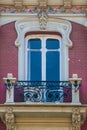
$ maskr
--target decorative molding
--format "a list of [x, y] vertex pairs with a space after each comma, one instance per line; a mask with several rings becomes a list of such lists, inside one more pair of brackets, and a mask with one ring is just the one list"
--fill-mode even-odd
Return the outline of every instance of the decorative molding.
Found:
[[81, 116], [80, 109], [78, 108], [73, 108], [72, 113], [72, 130], [80, 130], [81, 124]]
[[[86, 6], [72, 6], [72, 8], [66, 8], [62, 5], [60, 6], [50, 6], [45, 8], [46, 13], [49, 14], [85, 14], [86, 10]], [[26, 6], [22, 8], [16, 8], [13, 6], [1, 6], [0, 9], [1, 14], [4, 13], [11, 13], [15, 15], [16, 13], [29, 14], [33, 14], [38, 13], [43, 10], [41, 9], [43, 8], [36, 6]], [[21, 7], [22, 5], [22, 3], [18, 3], [20, 4]]]
[[47, 7], [47, 4], [48, 0], [39, 0], [39, 6], [42, 8]]
[[[38, 0], [23, 0], [23, 5], [33, 5], [34, 6], [38, 5]], [[48, 4], [49, 6], [52, 5], [63, 5], [63, 0], [48, 0]], [[72, 4], [75, 5], [86, 5], [87, 4], [87, 0], [72, 0]], [[14, 5], [14, 0], [0, 0], [0, 4], [2, 4], [7, 5], [5, 4], [10, 5]], [[46, 0], [43, 0], [44, 1]], [[67, 1], [68, 1], [69, 0], [67, 0]], [[42, 0], [41, 0], [41, 1], [42, 1]]]
[[22, 7], [23, 3], [23, 0], [14, 0], [14, 4], [16, 8], [17, 7], [18, 9], [18, 7]]
[[[37, 16], [36, 12], [35, 14], [30, 14], [16, 13], [15, 14], [9, 13], [3, 13], [2, 15], [1, 13], [0, 20], [0, 26], [13, 22], [17, 21], [18, 20], [29, 18], [33, 17], [34, 18], [38, 17]], [[49, 19], [50, 18], [54, 18], [59, 19], [57, 18], [63, 19], [74, 22], [78, 24], [80, 24], [84, 26], [87, 26], [87, 19], [85, 15], [86, 14], [65, 14], [67, 15], [63, 14], [48, 14]]]
[[[39, 20], [36, 16], [36, 18], [31, 18], [33, 17], [30, 18], [19, 20], [15, 23], [16, 30], [17, 32], [17, 36], [18, 36], [15, 42], [15, 45], [19, 47], [18, 50], [19, 51], [18, 54], [19, 54], [18, 57], [18, 79], [20, 80], [24, 80], [25, 78], [25, 73], [24, 75], [25, 71], [24, 66], [25, 60], [23, 54], [25, 53], [23, 52], [24, 50], [25, 35], [27, 32], [38, 31], [43, 31], [44, 34], [43, 26], [45, 30], [45, 31], [50, 32], [48, 31], [53, 32], [59, 32], [62, 36], [61, 42], [61, 46], [65, 47], [64, 48], [63, 51], [63, 55], [66, 56], [65, 60], [63, 60], [63, 64], [61, 64], [65, 66], [60, 67], [63, 68], [61, 71], [64, 71], [60, 73], [64, 75], [61, 76], [61, 80], [68, 80], [68, 73], [69, 75], [68, 70], [68, 47], [72, 46], [72, 41], [71, 41], [69, 36], [71, 32], [72, 28], [71, 23], [68, 21], [60, 19], [54, 18], [53, 19], [48, 17], [47, 22], [45, 26], [41, 23], [43, 25], [40, 25]], [[66, 66], [64, 65], [66, 64]], [[63, 73], [64, 72], [66, 73]]]
[[[15, 126], [16, 126], [15, 130], [32, 130], [30, 129], [37, 130], [35, 129], [41, 130], [42, 127], [42, 130], [46, 129], [57, 130], [73, 130], [72, 127], [71, 123], [72, 119], [72, 115], [75, 116], [76, 111], [79, 111], [77, 115], [81, 114], [80, 115], [81, 121], [85, 115], [85, 119], [86, 119], [87, 113], [87, 105], [72, 105], [69, 103], [64, 103], [60, 104], [55, 102], [56, 103], [44, 103], [44, 104], [40, 102], [41, 103], [31, 103], [23, 102], [19, 104], [17, 103], [14, 104], [16, 105], [10, 104], [6, 105], [6, 104], [0, 106], [0, 118], [1, 116], [5, 117], [4, 115], [7, 113], [8, 107], [12, 109], [11, 111], [13, 115], [14, 115], [15, 112], [15, 116], [11, 117], [15, 120]], [[73, 116], [73, 118], [75, 122], [75, 118]], [[79, 118], [78, 115], [77, 118]], [[80, 110], [75, 110], [78, 109]], [[45, 115], [47, 116], [44, 116]]]
[[46, 28], [48, 16], [46, 12], [47, 11], [40, 11], [40, 13], [38, 15], [40, 25], [40, 29], [43, 30], [47, 29]]
[[9, 107], [6, 109], [5, 118], [6, 130], [17, 130], [15, 124], [15, 117], [13, 111], [14, 110], [10, 107]]
[[71, 5], [72, 0], [64, 0], [64, 7], [67, 8], [71, 8], [71, 7], [72, 3]]
[[[57, 19], [53, 18], [55, 19], [48, 18], [48, 21], [46, 27], [45, 26], [46, 31], [55, 31], [61, 33], [62, 37], [65, 38], [66, 43], [65, 41], [65, 43], [67, 46], [71, 46], [72, 44], [71, 39], [70, 41], [69, 35], [72, 29], [71, 23], [68, 21], [60, 19]], [[21, 36], [23, 35], [24, 38], [25, 33], [32, 31], [41, 31], [41, 26], [40, 28], [39, 20], [36, 18], [32, 18], [30, 19], [26, 19], [18, 20], [15, 24], [16, 30], [18, 34], [18, 36], [15, 42], [15, 46], [16, 45], [18, 46], [22, 44]], [[35, 22], [32, 22], [33, 21]]]

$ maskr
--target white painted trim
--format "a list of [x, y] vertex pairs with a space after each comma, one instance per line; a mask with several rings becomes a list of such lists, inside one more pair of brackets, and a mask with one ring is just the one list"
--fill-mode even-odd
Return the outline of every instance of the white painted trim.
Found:
[[[59, 52], [57, 51], [60, 51], [60, 80], [62, 80], [63, 74], [62, 72], [61, 74], [62, 70], [62, 64], [64, 69], [64, 67], [63, 60], [61, 63], [62, 56], [61, 52], [62, 53], [64, 52], [60, 50], [64, 50], [64, 48], [61, 48], [61, 43], [62, 45], [61, 41], [61, 37], [58, 35], [59, 36], [55, 35], [41, 34], [39, 34], [35, 35], [29, 35], [31, 36], [28, 35], [25, 39], [25, 44], [24, 42], [25, 46], [25, 55], [26, 53], [25, 58], [25, 63], [28, 63], [27, 58], [27, 48], [28, 40], [33, 38], [33, 39], [37, 38], [41, 39], [42, 43], [41, 45], [42, 47], [39, 51], [41, 50], [42, 52], [42, 65], [45, 65], [43, 66], [42, 67], [42, 80], [45, 81], [46, 79], [46, 51], [47, 53], [46, 44], [46, 40], [49, 38], [55, 39], [59, 40], [60, 45], [60, 49], [57, 49], [53, 50], [55, 49], [50, 50], [54, 52], [55, 51]], [[24, 74], [25, 74], [25, 80], [27, 80], [27, 72], [26, 74], [27, 70], [27, 64], [24, 64], [24, 67], [26, 71]], [[49, 49], [48, 51], [50, 51]]]
[[[9, 13], [1, 13], [0, 16], [0, 26], [13, 22], [17, 21], [18, 20], [29, 18], [36, 18], [37, 16], [37, 14], [23, 14], [19, 13], [15, 14]], [[87, 26], [87, 19], [86, 14], [48, 14], [48, 17], [51, 18], [59, 18], [72, 21], [73, 22], [79, 23], [80, 24], [84, 26]]]
[[[70, 22], [69, 22], [65, 20], [58, 19], [54, 19], [48, 18], [48, 20], [46, 28], [46, 30], [44, 31], [51, 32], [53, 31], [61, 33], [62, 37], [61, 42], [62, 44], [61, 45], [63, 49], [64, 47], [62, 56], [65, 57], [63, 61], [62, 60], [63, 64], [61, 65], [64, 65], [60, 68], [62, 68], [61, 70], [63, 74], [63, 76], [61, 76], [61, 80], [68, 80], [68, 76], [69, 72], [68, 67], [68, 47], [71, 46], [72, 46], [72, 42], [69, 37], [70, 34], [72, 29]], [[23, 80], [25, 79], [24, 74], [25, 69], [24, 68], [24, 60], [25, 62], [23, 51], [24, 53], [24, 44], [25, 40], [24, 42], [25, 37], [24, 37], [27, 32], [34, 31], [41, 31], [40, 28], [40, 26], [38, 18], [33, 18], [29, 19], [24, 19], [17, 21], [15, 25], [18, 36], [15, 42], [15, 45], [18, 46], [18, 78], [19, 80]]]

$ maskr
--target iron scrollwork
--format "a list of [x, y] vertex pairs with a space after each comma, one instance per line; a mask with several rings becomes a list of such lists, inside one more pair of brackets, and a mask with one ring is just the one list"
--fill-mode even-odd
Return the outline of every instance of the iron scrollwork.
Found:
[[[63, 102], [65, 97], [66, 97], [71, 93], [67, 93], [71, 90], [71, 87], [68, 81], [17, 81], [16, 86], [16, 88], [23, 88], [24, 90], [24, 99], [25, 101], [36, 102]], [[64, 91], [64, 89], [67, 89], [67, 91]]]

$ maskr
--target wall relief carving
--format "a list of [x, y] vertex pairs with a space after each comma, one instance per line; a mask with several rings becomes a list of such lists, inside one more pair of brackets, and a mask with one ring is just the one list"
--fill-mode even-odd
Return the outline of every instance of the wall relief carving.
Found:
[[47, 6], [47, 0], [39, 0], [39, 6], [42, 7], [42, 8]]
[[38, 15], [40, 27], [41, 30], [45, 30], [46, 28], [46, 27], [48, 16], [46, 12], [47, 11], [43, 11], [43, 10], [39, 12]]
[[81, 118], [80, 109], [79, 108], [75, 108], [71, 111], [73, 112], [72, 115], [72, 130], [80, 130], [81, 124]]
[[8, 108], [7, 108], [4, 118], [4, 122], [6, 125], [6, 130], [17, 130], [15, 124], [15, 117], [13, 111], [14, 110], [10, 107]]

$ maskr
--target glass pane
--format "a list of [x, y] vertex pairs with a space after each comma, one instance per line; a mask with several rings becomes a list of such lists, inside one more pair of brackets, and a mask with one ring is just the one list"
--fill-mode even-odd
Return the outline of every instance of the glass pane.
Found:
[[41, 40], [39, 39], [30, 39], [28, 43], [28, 48], [33, 49], [41, 49]]
[[37, 80], [41, 80], [41, 68], [42, 70], [41, 65], [41, 52], [37, 51], [39, 52], [35, 52], [31, 51], [32, 52], [28, 52], [28, 60], [29, 58], [28, 63], [28, 80], [33, 80], [31, 81]]
[[60, 63], [59, 62], [60, 56], [59, 52], [55, 52], [51, 51], [52, 52], [47, 52], [46, 57], [46, 80], [50, 81], [53, 80], [51, 81], [60, 80]]
[[46, 48], [49, 49], [56, 49], [60, 48], [59, 41], [60, 40], [54, 39], [47, 39], [46, 42]]

